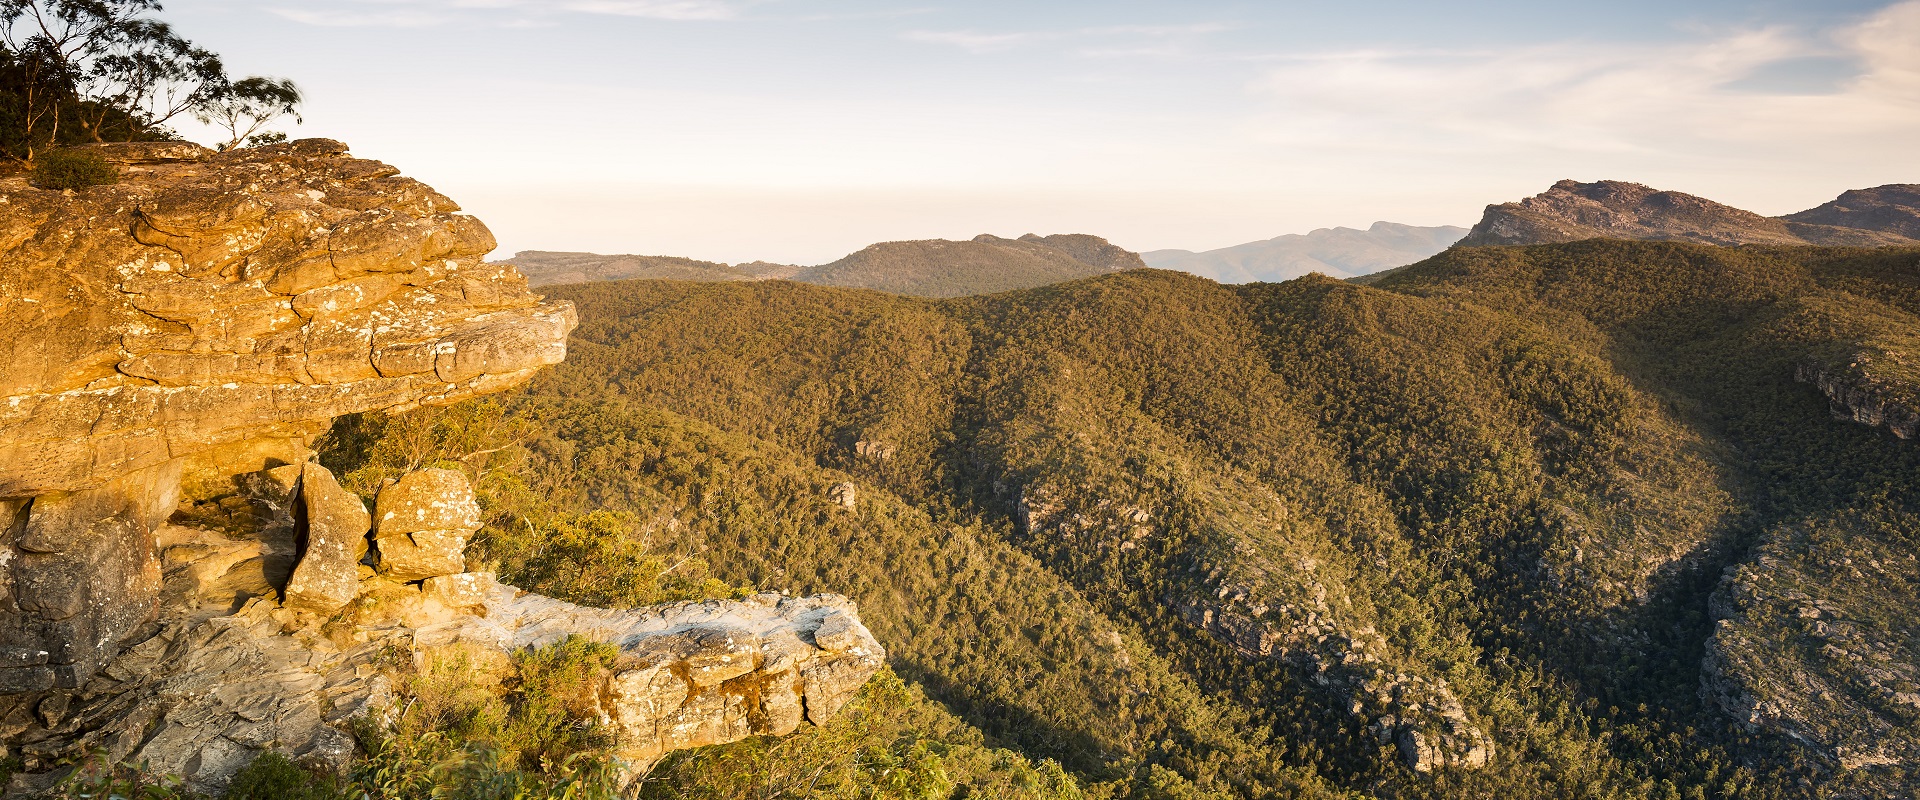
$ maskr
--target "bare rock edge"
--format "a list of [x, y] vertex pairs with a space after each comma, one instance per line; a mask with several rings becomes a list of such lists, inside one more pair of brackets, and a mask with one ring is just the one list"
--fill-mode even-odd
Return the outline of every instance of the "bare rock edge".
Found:
[[[53, 784], [75, 760], [97, 753], [185, 776], [194, 790], [220, 792], [235, 771], [269, 748], [340, 769], [354, 748], [341, 726], [356, 716], [384, 714], [393, 692], [379, 660], [400, 651], [422, 661], [447, 648], [499, 655], [577, 634], [620, 647], [598, 708], [628, 768], [641, 770], [669, 751], [824, 722], [882, 665], [885, 654], [844, 597], [778, 597], [628, 610], [590, 609], [522, 592], [464, 568], [459, 551], [478, 522], [464, 514], [375, 530], [362, 502], [310, 461], [312, 441], [339, 415], [450, 403], [513, 386], [563, 359], [574, 307], [535, 296], [511, 266], [484, 263], [494, 237], [443, 194], [327, 139], [217, 153], [180, 141], [92, 147], [121, 170], [117, 183], [65, 192], [35, 188], [23, 173], [0, 174], [0, 552], [0, 739], [24, 765], [9, 794], [33, 794]], [[453, 502], [466, 485], [439, 476], [412, 481]], [[372, 574], [358, 564], [374, 536], [390, 556]]]

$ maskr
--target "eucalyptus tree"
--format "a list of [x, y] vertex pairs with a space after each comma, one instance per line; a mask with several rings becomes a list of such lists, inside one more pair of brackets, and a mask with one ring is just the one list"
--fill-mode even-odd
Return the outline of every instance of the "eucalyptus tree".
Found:
[[35, 151], [62, 144], [173, 138], [169, 125], [187, 116], [227, 128], [235, 146], [256, 135], [269, 121], [296, 113], [301, 94], [290, 80], [255, 77], [232, 80], [218, 55], [187, 40], [169, 24], [152, 16], [163, 10], [158, 0], [0, 0], [0, 147], [14, 159], [31, 160]]

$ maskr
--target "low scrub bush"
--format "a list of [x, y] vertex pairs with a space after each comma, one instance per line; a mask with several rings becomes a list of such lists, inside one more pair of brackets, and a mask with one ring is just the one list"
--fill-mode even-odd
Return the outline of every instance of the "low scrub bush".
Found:
[[32, 175], [34, 185], [47, 190], [68, 190], [115, 183], [119, 177], [119, 168], [98, 154], [84, 150], [70, 150], [63, 149], [46, 152], [35, 159]]

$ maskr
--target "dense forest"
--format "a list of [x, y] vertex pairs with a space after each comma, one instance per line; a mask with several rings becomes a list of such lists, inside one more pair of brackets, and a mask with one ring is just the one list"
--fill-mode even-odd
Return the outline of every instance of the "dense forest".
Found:
[[1319, 277], [1231, 287], [1177, 273], [1137, 270], [1002, 294], [936, 300], [783, 282], [622, 281], [549, 288], [580, 308], [568, 360], [515, 393], [444, 409], [341, 420], [322, 457], [364, 492], [400, 469], [458, 465], [475, 477], [491, 520], [474, 554], [518, 585], [585, 602], [623, 604], [766, 589], [849, 594], [892, 657], [857, 714], [789, 741], [751, 741], [677, 755], [647, 777], [650, 797], [1886, 797], [1920, 790], [1920, 637], [1913, 616], [1920, 448], [1896, 435], [1916, 410], [1912, 347], [1920, 316], [1920, 249], [1750, 248], [1599, 240], [1532, 247], [1457, 248], [1361, 286]]

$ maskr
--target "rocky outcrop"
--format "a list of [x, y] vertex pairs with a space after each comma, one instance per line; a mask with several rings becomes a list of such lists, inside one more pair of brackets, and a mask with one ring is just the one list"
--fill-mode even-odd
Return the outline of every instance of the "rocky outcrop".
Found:
[[[1409, 769], [1425, 774], [1444, 768], [1476, 769], [1488, 765], [1496, 750], [1492, 737], [1472, 720], [1444, 678], [1430, 678], [1398, 669], [1388, 660], [1389, 644], [1373, 627], [1349, 623], [1335, 608], [1311, 558], [1302, 558], [1286, 581], [1294, 590], [1287, 599], [1264, 594], [1237, 547], [1231, 559], [1192, 562], [1183, 581], [1174, 583], [1162, 600], [1183, 622], [1249, 659], [1269, 659], [1288, 662], [1312, 674], [1314, 682], [1339, 696], [1382, 744], [1395, 749]], [[1100, 543], [1115, 555], [1132, 551], [1155, 536], [1153, 515], [1143, 509], [1101, 501], [1088, 508], [1078, 505], [1068, 493], [1042, 484], [1022, 488], [1014, 505], [1014, 516], [1030, 535], [1042, 532]]]
[[181, 142], [97, 147], [124, 168], [119, 183], [66, 193], [37, 190], [17, 176], [0, 180], [0, 416], [0, 735], [25, 764], [13, 789], [44, 790], [68, 765], [97, 753], [187, 777], [192, 789], [218, 792], [233, 772], [269, 747], [338, 769], [354, 747], [339, 726], [356, 715], [379, 715], [394, 692], [384, 668], [397, 652], [425, 659], [442, 647], [475, 648], [498, 655], [577, 634], [618, 645], [621, 655], [605, 678], [599, 713], [629, 767], [642, 768], [668, 751], [828, 720], [881, 664], [884, 653], [844, 598], [761, 596], [745, 601], [631, 610], [589, 609], [522, 592], [465, 569], [464, 546], [482, 521], [463, 474], [426, 469], [381, 489], [373, 510], [311, 458], [308, 444], [340, 414], [452, 402], [514, 385], [564, 357], [573, 306], [532, 295], [512, 267], [482, 263], [493, 237], [444, 196], [380, 163], [352, 158], [338, 142], [309, 140], [218, 154]]
[[1920, 184], [1893, 184], [1878, 187], [1846, 191], [1834, 200], [1812, 209], [1781, 217], [1790, 224], [1814, 225], [1875, 231], [1920, 241]]
[[1920, 434], [1920, 387], [1886, 376], [1885, 372], [1903, 367], [1892, 353], [1855, 352], [1845, 363], [1803, 362], [1796, 367], [1795, 380], [1815, 386], [1827, 397], [1834, 417], [1874, 427], [1883, 427], [1900, 439], [1912, 439]]
[[[37, 190], [20, 174], [0, 181], [0, 365], [0, 505], [17, 519], [0, 549], [11, 590], [0, 605], [0, 684], [16, 689], [80, 686], [116, 652], [123, 637], [153, 615], [160, 583], [154, 533], [179, 508], [225, 496], [234, 508], [198, 507], [206, 514], [251, 515], [255, 503], [234, 491], [233, 477], [304, 461], [305, 444], [340, 414], [450, 402], [512, 385], [561, 358], [575, 317], [570, 304], [542, 302], [512, 269], [481, 262], [494, 241], [484, 226], [437, 192], [378, 162], [352, 158], [337, 141], [309, 140], [218, 154], [182, 142], [102, 146], [97, 151], [124, 166], [118, 183], [69, 192]], [[286, 566], [285, 546], [262, 560]]]
[[285, 601], [288, 607], [324, 616], [331, 615], [353, 600], [358, 593], [359, 569], [369, 550], [366, 537], [372, 521], [362, 500], [340, 487], [329, 471], [317, 464], [304, 464], [300, 491], [306, 519], [306, 542], [304, 552], [285, 589]]
[[[258, 596], [230, 616], [174, 616], [143, 629], [134, 643], [77, 690], [0, 698], [0, 731], [16, 748], [28, 772], [15, 781], [15, 790], [42, 790], [62, 777], [59, 762], [102, 752], [114, 762], [144, 763], [153, 771], [181, 776], [192, 790], [218, 793], [237, 770], [268, 749], [280, 749], [318, 769], [343, 771], [356, 746], [343, 729], [354, 716], [393, 714], [396, 688], [386, 664], [397, 650], [427, 661], [444, 653], [507, 653], [580, 635], [620, 647], [613, 669], [599, 677], [597, 721], [609, 729], [626, 768], [637, 774], [667, 752], [765, 734], [780, 735], [831, 719], [880, 665], [885, 655], [845, 598], [829, 595], [801, 599], [777, 595], [622, 611], [586, 608], [519, 591], [484, 574], [465, 574], [417, 588], [373, 577], [359, 588], [380, 600], [380, 612], [348, 628], [323, 629], [303, 623], [301, 613]], [[506, 658], [474, 659], [475, 664], [503, 665]]]
[[1458, 243], [1463, 246], [1548, 244], [1602, 238], [1695, 242], [1725, 246], [1748, 245], [1780, 245], [1875, 246], [1917, 244], [1914, 240], [1886, 231], [1771, 218], [1684, 193], [1658, 190], [1640, 184], [1616, 181], [1584, 183], [1563, 179], [1541, 194], [1519, 201], [1488, 206], [1482, 220]]
[[1867, 515], [1814, 521], [1770, 531], [1752, 561], [1732, 571], [1711, 605], [1717, 622], [1703, 662], [1701, 694], [1747, 730], [1774, 734], [1847, 777], [1848, 797], [1908, 797], [1920, 787], [1920, 673], [1920, 625], [1907, 610], [1920, 603], [1920, 562], [1909, 547], [1880, 537], [1884, 520]]
[[420, 580], [463, 571], [465, 547], [470, 537], [482, 527], [480, 509], [463, 474], [452, 470], [430, 469], [409, 474], [379, 491], [374, 531], [380, 573], [396, 580]]

